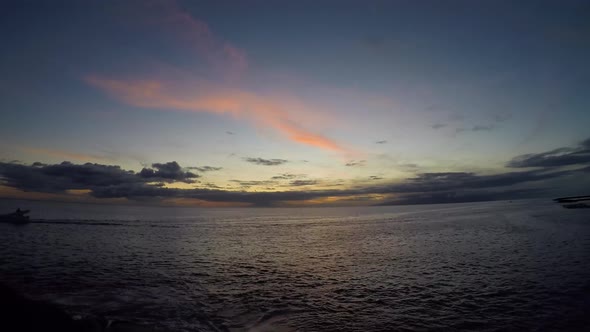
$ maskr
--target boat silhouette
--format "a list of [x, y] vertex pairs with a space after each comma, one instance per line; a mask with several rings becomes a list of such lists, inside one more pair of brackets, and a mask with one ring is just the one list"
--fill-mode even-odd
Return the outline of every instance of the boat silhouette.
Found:
[[0, 223], [24, 224], [30, 222], [30, 217], [26, 215], [26, 214], [30, 212], [30, 210], [20, 210], [20, 208], [15, 211], [15, 212], [7, 214], [0, 215]]

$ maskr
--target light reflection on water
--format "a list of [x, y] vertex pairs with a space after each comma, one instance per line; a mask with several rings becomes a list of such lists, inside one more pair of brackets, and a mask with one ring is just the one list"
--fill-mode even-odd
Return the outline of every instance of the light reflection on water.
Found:
[[[141, 321], [181, 331], [321, 331], [449, 330], [564, 329], [586, 323], [590, 297], [590, 214], [583, 210], [566, 210], [546, 201], [522, 201], [431, 206], [305, 209], [187, 209], [71, 205], [55, 206], [39, 203], [31, 208], [35, 217], [47, 220], [20, 227], [0, 224], [0, 278], [32, 296], [57, 302], [73, 312], [93, 313], [113, 318]], [[12, 210], [14, 202], [4, 201], [0, 206]]]

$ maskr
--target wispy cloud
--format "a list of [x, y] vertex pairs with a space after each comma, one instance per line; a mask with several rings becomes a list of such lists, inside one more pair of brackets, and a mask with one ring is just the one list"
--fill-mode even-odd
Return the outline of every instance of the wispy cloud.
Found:
[[[198, 76], [190, 76], [195, 72], [188, 68], [177, 68], [166, 65], [164, 69], [153, 71], [159, 73], [136, 78], [92, 74], [83, 77], [87, 83], [105, 91], [113, 97], [130, 105], [155, 109], [223, 114], [246, 119], [260, 126], [271, 127], [292, 141], [302, 144], [336, 152], [348, 152], [347, 148], [318, 132], [305, 127], [301, 123], [310, 123], [317, 126], [317, 114], [322, 113], [322, 107], [307, 104], [295, 98], [269, 93], [254, 92], [250, 89], [238, 88], [234, 78], [244, 75], [248, 67], [248, 60], [243, 50], [229, 42], [217, 37], [205, 22], [195, 18], [189, 13], [180, 9], [176, 1], [156, 1], [146, 3], [148, 15], [147, 23], [161, 26], [163, 33], [168, 33], [172, 37], [181, 40], [201, 58], [205, 59], [207, 69], [205, 74], [199, 72]], [[211, 67], [217, 69], [209, 73]]]
[[504, 113], [500, 113], [502, 114], [496, 114], [494, 117], [494, 121], [500, 123], [505, 122], [510, 119], [511, 119], [512, 115], [510, 114]]
[[230, 42], [221, 38], [214, 33], [206, 22], [192, 16], [189, 12], [182, 10], [176, 1], [172, 0], [153, 0], [139, 3], [141, 7], [139, 12], [147, 16], [138, 19], [149, 25], [155, 25], [161, 30], [165, 31], [170, 36], [175, 38], [198, 55], [219, 73], [222, 72], [226, 79], [235, 79], [240, 77], [248, 68], [248, 59], [244, 50]]
[[244, 117], [256, 123], [274, 128], [293, 141], [299, 143], [332, 151], [343, 152], [348, 151], [342, 145], [322, 135], [311, 131], [301, 126], [292, 118], [291, 114], [297, 114], [302, 105], [297, 103], [291, 104], [287, 101], [276, 100], [272, 97], [262, 96], [237, 89], [225, 88], [219, 85], [203, 80], [195, 80], [187, 86], [181, 86], [161, 80], [122, 80], [105, 78], [100, 76], [90, 75], [85, 78], [86, 82], [105, 91], [112, 96], [134, 106], [167, 110], [174, 110], [194, 112], [203, 112], [230, 115], [236, 117]]
[[437, 124], [433, 124], [431, 127], [436, 130], [439, 129], [443, 128], [448, 126], [448, 124], [440, 123], [435, 123]]
[[494, 125], [474, 125], [474, 126], [466, 128], [467, 127], [460, 127], [455, 129], [455, 133], [460, 134], [458, 133], [463, 133], [468, 131], [475, 132], [492, 131], [498, 128]]
[[345, 166], [350, 167], [356, 167], [365, 166], [366, 160], [362, 160], [354, 161], [356, 160], [351, 160], [345, 164]]
[[268, 166], [275, 166], [287, 163], [288, 161], [289, 160], [279, 159], [270, 159], [256, 158], [248, 157], [243, 159], [246, 160], [244, 161], [251, 163], [259, 165]]
[[307, 186], [314, 185], [318, 184], [318, 180], [294, 180], [289, 183], [292, 186]]
[[287, 173], [283, 173], [285, 174], [282, 174], [271, 177], [272, 180], [290, 180], [294, 179], [298, 177], [303, 177], [306, 175], [299, 175]]
[[187, 169], [196, 170], [200, 172], [203, 172], [218, 171], [224, 168], [221, 167], [205, 166], [190, 166], [192, 167], [187, 167]]

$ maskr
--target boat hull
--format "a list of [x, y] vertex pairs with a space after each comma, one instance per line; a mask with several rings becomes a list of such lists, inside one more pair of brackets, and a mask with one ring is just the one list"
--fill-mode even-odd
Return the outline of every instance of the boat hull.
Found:
[[30, 222], [30, 220], [28, 216], [18, 216], [11, 214], [9, 215], [0, 215], [0, 223], [22, 224], [25, 224]]

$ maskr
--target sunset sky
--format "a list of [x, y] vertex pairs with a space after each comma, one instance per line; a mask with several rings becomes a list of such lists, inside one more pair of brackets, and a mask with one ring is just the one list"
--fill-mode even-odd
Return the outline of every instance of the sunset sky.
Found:
[[3, 1], [0, 20], [2, 50], [0, 54], [0, 197], [75, 201], [210, 206], [360, 205], [452, 202], [588, 194], [590, 176], [590, 3], [586, 1], [146, 1]]

